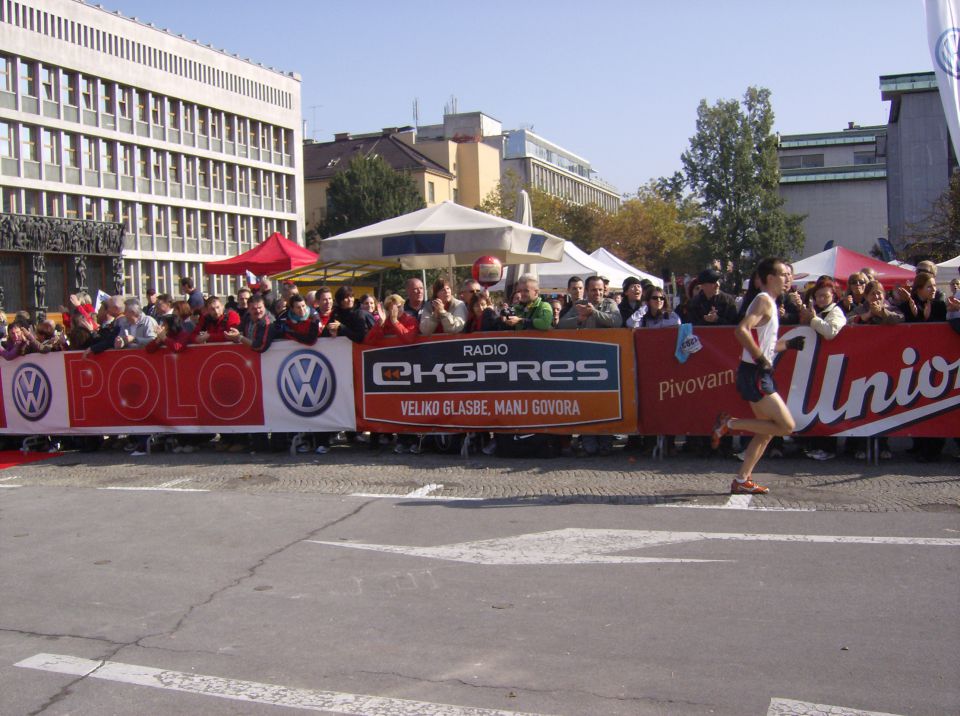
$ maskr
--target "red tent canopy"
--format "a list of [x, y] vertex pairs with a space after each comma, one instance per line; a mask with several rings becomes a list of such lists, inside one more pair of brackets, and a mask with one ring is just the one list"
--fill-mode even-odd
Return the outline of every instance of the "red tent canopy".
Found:
[[223, 260], [204, 263], [204, 272], [213, 274], [242, 275], [249, 271], [257, 276], [275, 274], [295, 268], [314, 263], [319, 259], [317, 254], [284, 237], [279, 233], [274, 233], [257, 246], [239, 255]]
[[[828, 275], [833, 277], [835, 281], [845, 288], [849, 276], [863, 268], [872, 268], [876, 273], [878, 278], [887, 290], [898, 284], [910, 284], [916, 273], [842, 247], [835, 247], [798, 261], [793, 262], [795, 283], [815, 282], [820, 275]], [[806, 276], [797, 279], [797, 274], [806, 274]]]

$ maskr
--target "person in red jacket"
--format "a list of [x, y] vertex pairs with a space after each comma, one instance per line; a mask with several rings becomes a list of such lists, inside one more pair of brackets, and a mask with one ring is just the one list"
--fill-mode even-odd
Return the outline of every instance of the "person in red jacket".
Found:
[[412, 342], [419, 333], [419, 327], [417, 319], [404, 311], [404, 299], [400, 295], [394, 294], [387, 297], [383, 302], [385, 318], [370, 329], [366, 335], [363, 342], [369, 345], [383, 344], [389, 338], [399, 338], [401, 342], [408, 343]]
[[303, 297], [298, 294], [293, 294], [288, 300], [288, 308], [283, 318], [278, 319], [274, 326], [274, 338], [281, 339], [292, 339], [307, 345], [314, 345], [320, 333], [320, 325], [316, 315], [310, 308]]
[[200, 317], [193, 332], [193, 342], [201, 344], [216, 342], [227, 342], [228, 338], [225, 333], [240, 326], [240, 317], [234, 310], [226, 310], [218, 296], [211, 296], [206, 300], [204, 312]]
[[145, 346], [147, 352], [153, 353], [165, 347], [177, 353], [181, 352], [192, 342], [193, 334], [184, 328], [180, 316], [175, 313], [171, 313], [159, 317], [159, 325], [155, 338]]

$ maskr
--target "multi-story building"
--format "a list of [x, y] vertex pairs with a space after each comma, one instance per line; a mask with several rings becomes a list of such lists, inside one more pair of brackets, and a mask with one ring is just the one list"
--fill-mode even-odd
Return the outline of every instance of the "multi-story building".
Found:
[[612, 185], [602, 180], [592, 168], [589, 161], [549, 141], [527, 129], [506, 131], [504, 135], [502, 167], [504, 171], [513, 170], [523, 183], [579, 205], [594, 204], [611, 213], [617, 213], [621, 203], [620, 192]]
[[784, 209], [789, 213], [805, 215], [803, 226], [806, 240], [802, 255], [806, 256], [822, 251], [829, 243], [867, 254], [879, 239], [887, 236], [886, 164], [882, 151], [887, 130], [885, 126], [860, 127], [851, 122], [843, 131], [781, 136], [779, 140], [780, 193], [785, 202]]
[[[275, 230], [301, 242], [304, 229], [299, 75], [271, 69], [127, 17], [74, 0], [3, 0], [0, 4], [0, 205], [4, 227], [31, 227], [33, 240], [0, 243], [0, 270], [8, 309], [32, 304], [38, 279], [46, 287], [46, 307], [55, 308], [83, 281], [89, 287], [142, 295], [148, 286], [176, 294], [179, 277], [190, 276], [212, 293], [230, 290], [225, 276], [203, 276], [202, 262], [231, 256], [251, 248]], [[111, 267], [92, 252], [81, 271], [58, 237], [96, 233], [100, 225], [122, 230], [122, 263]], [[21, 229], [7, 232], [10, 236], [29, 233]]]
[[868, 254], [878, 243], [878, 239], [887, 239], [897, 252], [903, 249], [912, 236], [922, 232], [936, 202], [948, 188], [950, 176], [957, 166], [934, 72], [925, 72], [880, 76], [881, 99], [891, 103], [887, 125], [860, 127], [851, 123], [844, 131], [780, 136], [779, 152], [781, 172], [780, 192], [788, 212], [806, 215], [803, 226], [807, 235], [803, 256], [821, 251], [828, 242]]

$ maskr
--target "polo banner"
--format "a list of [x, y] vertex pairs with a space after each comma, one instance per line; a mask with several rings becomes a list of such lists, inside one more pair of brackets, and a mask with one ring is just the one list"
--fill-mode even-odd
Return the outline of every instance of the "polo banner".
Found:
[[277, 341], [263, 355], [233, 344], [192, 345], [182, 352], [131, 350], [109, 350], [97, 355], [80, 351], [25, 356], [0, 365], [7, 431], [16, 434], [202, 432], [332, 431], [355, 428], [355, 415], [352, 385], [352, 344], [347, 338], [322, 341], [308, 348], [292, 341]]
[[[780, 338], [806, 337], [803, 350], [780, 353], [773, 374], [780, 395], [785, 399], [801, 435], [957, 437], [960, 433], [960, 338], [947, 324], [939, 323], [889, 326], [853, 326], [843, 329], [834, 340], [824, 340], [808, 327], [785, 327], [780, 330]], [[640, 376], [640, 429], [643, 434], [709, 434], [715, 416], [723, 410], [737, 417], [753, 417], [749, 405], [736, 393], [735, 378], [741, 350], [730, 327], [695, 327], [702, 348], [681, 365], [674, 356], [677, 337], [676, 329], [636, 330], [638, 372]]]
[[590, 433], [633, 432], [636, 428], [636, 412], [633, 340], [630, 331], [584, 330], [529, 334], [506, 332], [434, 337], [406, 345], [357, 346], [355, 355], [356, 395], [359, 429], [383, 432], [421, 432], [459, 430], [513, 430], [570, 433]]

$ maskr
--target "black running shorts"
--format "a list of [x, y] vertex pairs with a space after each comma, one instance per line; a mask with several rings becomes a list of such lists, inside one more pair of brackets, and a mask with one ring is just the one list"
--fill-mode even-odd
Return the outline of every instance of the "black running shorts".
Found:
[[742, 398], [752, 403], [758, 402], [765, 396], [778, 392], [771, 372], [761, 369], [758, 365], [742, 361], [739, 365], [736, 378], [736, 387]]

